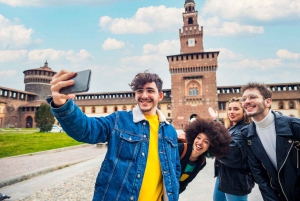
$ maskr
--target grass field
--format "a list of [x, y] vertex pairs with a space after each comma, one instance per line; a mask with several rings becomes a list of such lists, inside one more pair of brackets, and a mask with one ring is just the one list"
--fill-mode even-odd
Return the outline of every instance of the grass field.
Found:
[[21, 131], [9, 130], [4, 130], [0, 131], [0, 158], [8, 157], [13, 156], [24, 154], [32, 153], [42, 151], [54, 149], [71, 146], [82, 144], [81, 142], [78, 142], [69, 137], [66, 133], [40, 133], [33, 129], [31, 130], [22, 130]]

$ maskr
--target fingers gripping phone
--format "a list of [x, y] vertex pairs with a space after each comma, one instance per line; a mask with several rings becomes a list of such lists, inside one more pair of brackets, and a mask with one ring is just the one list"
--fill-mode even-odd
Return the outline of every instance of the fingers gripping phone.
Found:
[[87, 70], [76, 72], [74, 76], [67, 80], [69, 80], [74, 79], [74, 83], [73, 85], [61, 88], [60, 91], [61, 94], [70, 94], [74, 93], [87, 92], [89, 89], [91, 74], [91, 70], [87, 69], [89, 70]]

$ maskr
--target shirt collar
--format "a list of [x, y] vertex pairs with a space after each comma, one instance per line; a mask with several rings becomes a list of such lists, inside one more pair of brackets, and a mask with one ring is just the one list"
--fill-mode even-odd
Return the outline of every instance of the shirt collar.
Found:
[[[133, 122], [136, 123], [137, 123], [143, 120], [147, 120], [146, 119], [143, 113], [140, 109], [140, 108], [137, 103], [136, 107], [134, 107], [132, 111], [133, 111]], [[166, 124], [170, 124], [169, 123], [166, 119], [162, 112], [160, 110], [156, 109], [156, 112], [159, 118], [160, 123], [161, 122], [165, 122]]]

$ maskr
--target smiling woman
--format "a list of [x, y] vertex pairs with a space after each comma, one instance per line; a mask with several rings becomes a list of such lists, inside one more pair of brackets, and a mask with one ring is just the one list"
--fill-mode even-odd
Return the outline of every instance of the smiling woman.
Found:
[[208, 120], [200, 118], [196, 118], [193, 122], [188, 125], [185, 130], [185, 136], [188, 144], [178, 143], [179, 153], [181, 157], [180, 161], [181, 165], [180, 192], [180, 193], [184, 191], [189, 183], [195, 178], [199, 171], [203, 169], [206, 164], [206, 157], [214, 157], [219, 158], [223, 156], [229, 152], [229, 145], [231, 138], [229, 134], [226, 130], [221, 123]]
[[[250, 101], [259, 97], [257, 96], [250, 95], [240, 98], [234, 97], [230, 99], [227, 111], [227, 115], [225, 119], [225, 126], [228, 130], [232, 138], [230, 145], [230, 152], [224, 157], [220, 158], [215, 161], [215, 175], [217, 178], [216, 180], [213, 198], [214, 201], [224, 200], [231, 201], [235, 200], [238, 201], [243, 201], [247, 200], [249, 194], [254, 185], [250, 171], [248, 167], [246, 155], [244, 154], [246, 150], [243, 143], [240, 130], [245, 126], [251, 122], [251, 120], [243, 109], [242, 106], [242, 102], [248, 99]], [[218, 117], [212, 113], [211, 116]], [[233, 177], [228, 177], [229, 174]]]

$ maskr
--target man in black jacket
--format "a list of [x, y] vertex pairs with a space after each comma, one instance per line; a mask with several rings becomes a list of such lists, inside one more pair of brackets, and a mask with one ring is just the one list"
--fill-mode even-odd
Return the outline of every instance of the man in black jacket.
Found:
[[272, 99], [272, 91], [263, 84], [257, 83], [249, 83], [243, 86], [241, 90], [243, 94], [242, 99], [244, 109], [248, 116], [252, 117], [253, 123], [243, 129], [242, 128], [243, 136], [247, 144], [247, 151], [250, 168], [255, 180], [259, 186], [262, 196], [265, 201], [293, 201], [300, 200], [300, 126], [300, 119], [277, 114], [271, 110]]

